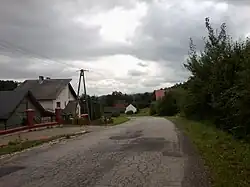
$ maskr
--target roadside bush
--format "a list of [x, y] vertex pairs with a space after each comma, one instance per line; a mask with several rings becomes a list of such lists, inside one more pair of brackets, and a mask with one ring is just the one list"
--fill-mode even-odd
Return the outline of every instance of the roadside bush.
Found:
[[233, 41], [226, 31], [226, 26], [223, 22], [219, 31], [215, 32], [210, 23], [207, 17], [205, 23], [208, 33], [208, 37], [204, 39], [204, 50], [198, 54], [192, 40], [190, 42], [190, 50], [189, 57], [185, 66], [191, 73], [191, 76], [186, 84], [186, 88], [187, 94], [184, 102], [181, 108], [183, 113], [188, 117], [192, 118], [209, 120], [215, 123], [218, 128], [225, 130], [233, 134], [237, 137], [248, 137], [250, 133], [250, 70], [250, 42], [249, 40], [238, 42]]
[[155, 115], [156, 113], [156, 102], [152, 102], [154, 103], [151, 103], [149, 111], [150, 116], [151, 115]]
[[164, 97], [160, 100], [157, 101], [156, 106], [156, 113], [160, 116], [172, 116], [178, 113], [179, 111], [178, 105], [173, 91], [169, 91], [167, 92], [166, 92]]
[[112, 117], [119, 117], [120, 116], [120, 112], [113, 112], [112, 115]]
[[72, 121], [73, 125], [80, 125], [80, 126], [84, 125], [88, 125], [89, 124], [88, 119], [84, 118], [74, 118]]

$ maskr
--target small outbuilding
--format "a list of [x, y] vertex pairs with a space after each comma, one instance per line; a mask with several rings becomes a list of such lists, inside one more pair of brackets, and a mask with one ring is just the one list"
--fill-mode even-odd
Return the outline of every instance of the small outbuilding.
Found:
[[133, 111], [131, 112], [135, 113], [137, 112], [137, 108], [131, 104], [127, 106], [125, 112], [126, 113], [130, 111]]

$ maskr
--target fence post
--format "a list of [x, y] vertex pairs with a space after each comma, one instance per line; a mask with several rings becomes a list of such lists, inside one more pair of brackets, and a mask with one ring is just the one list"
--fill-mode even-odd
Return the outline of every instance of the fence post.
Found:
[[32, 109], [27, 109], [26, 111], [26, 115], [27, 119], [26, 124], [27, 126], [32, 127], [34, 124], [34, 119], [35, 111]]
[[56, 108], [55, 111], [56, 118], [56, 122], [60, 125], [62, 122], [62, 118], [61, 113], [62, 109], [60, 108]]

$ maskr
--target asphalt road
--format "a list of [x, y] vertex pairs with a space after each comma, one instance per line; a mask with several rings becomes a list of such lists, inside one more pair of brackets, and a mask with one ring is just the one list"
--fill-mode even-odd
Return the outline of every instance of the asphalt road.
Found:
[[143, 117], [132, 119], [126, 123], [103, 130], [89, 133], [82, 136], [52, 145], [47, 145], [27, 151], [13, 157], [7, 161], [0, 161], [0, 186], [7, 187], [77, 187], [81, 186], [110, 187], [134, 187], [138, 186], [147, 187], [204, 187], [208, 185], [202, 163], [196, 155], [190, 143], [175, 127], [172, 123], [163, 118]]

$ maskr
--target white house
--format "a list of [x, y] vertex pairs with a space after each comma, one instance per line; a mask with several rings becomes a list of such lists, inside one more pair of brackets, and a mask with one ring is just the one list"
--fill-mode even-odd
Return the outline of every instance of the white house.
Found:
[[137, 108], [135, 107], [131, 104], [127, 106], [125, 112], [126, 113], [129, 111], [133, 111], [131, 112], [135, 113], [137, 112]]
[[20, 90], [27, 90], [31, 91], [34, 96], [43, 107], [45, 110], [52, 111], [54, 112], [56, 108], [60, 107], [62, 109], [67, 109], [67, 113], [75, 114], [75, 108], [77, 108], [77, 114], [80, 115], [81, 110], [80, 105], [77, 101], [77, 96], [73, 88], [70, 83], [71, 79], [51, 79], [47, 77], [45, 80], [43, 76], [39, 76], [39, 79], [35, 80], [26, 80], [15, 89]]

